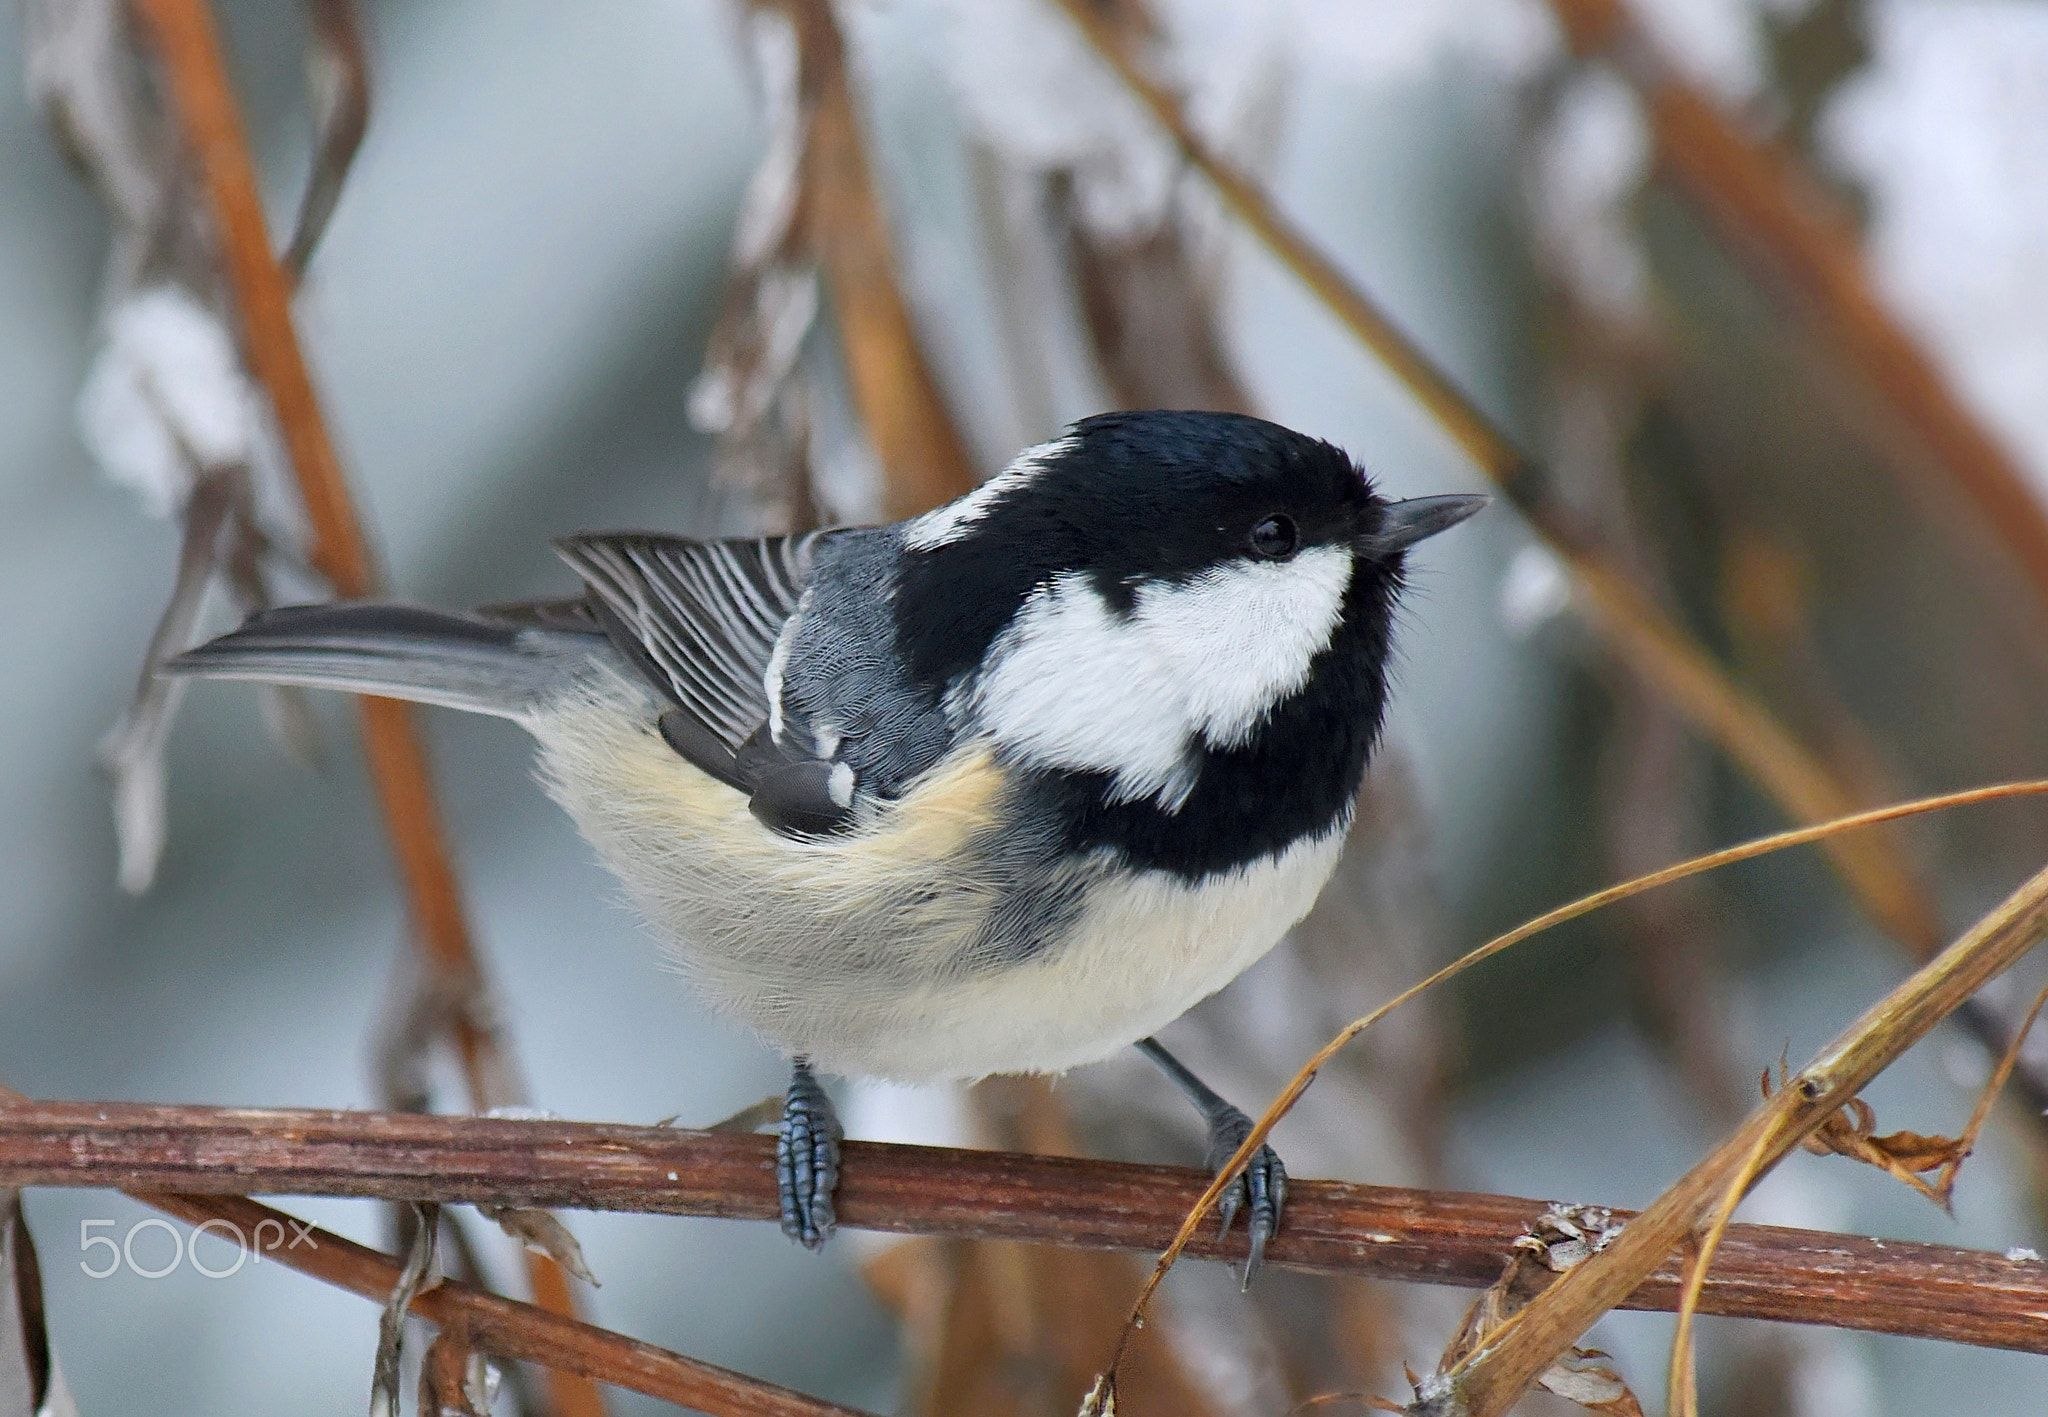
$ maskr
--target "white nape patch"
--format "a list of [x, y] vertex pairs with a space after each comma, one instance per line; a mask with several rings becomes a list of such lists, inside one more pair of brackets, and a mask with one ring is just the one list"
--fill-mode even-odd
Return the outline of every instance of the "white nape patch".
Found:
[[1007, 494], [1029, 483], [1048, 465], [1077, 446], [1077, 440], [1070, 436], [1037, 445], [1023, 451], [1003, 470], [972, 491], [911, 521], [905, 529], [904, 544], [910, 550], [931, 551], [959, 539]]
[[1232, 561], [1186, 582], [1140, 585], [1130, 615], [1115, 612], [1083, 574], [1064, 574], [1032, 595], [992, 648], [989, 667], [958, 689], [948, 708], [970, 716], [1003, 747], [1047, 766], [1112, 774], [1119, 801], [1153, 797], [1175, 811], [1193, 788], [1195, 738], [1217, 749], [1242, 745], [1283, 698], [1303, 687], [1313, 657], [1329, 643], [1353, 572], [1347, 547], [1313, 547], [1286, 562]]

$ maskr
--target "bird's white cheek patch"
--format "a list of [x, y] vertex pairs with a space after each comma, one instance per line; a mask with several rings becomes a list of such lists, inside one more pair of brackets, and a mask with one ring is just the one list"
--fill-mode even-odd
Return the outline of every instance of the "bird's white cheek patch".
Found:
[[986, 732], [1012, 751], [1047, 766], [1112, 774], [1123, 796], [1185, 796], [1187, 722], [1166, 661], [1152, 650], [1137, 624], [1115, 614], [1083, 576], [1066, 575], [1033, 594], [994, 647], [990, 665], [966, 690], [967, 707]]
[[1143, 586], [1129, 615], [1114, 612], [1083, 575], [1064, 575], [1033, 595], [995, 646], [991, 667], [965, 688], [960, 702], [1000, 744], [1048, 766], [1111, 774], [1124, 800], [1155, 797], [1175, 809], [1193, 786], [1195, 738], [1226, 748], [1243, 743], [1277, 703], [1305, 684], [1311, 660], [1331, 640], [1351, 574], [1351, 555], [1344, 548], [1314, 548], [1286, 562], [1243, 562], [1220, 567], [1186, 583]]
[[1286, 561], [1234, 561], [1184, 583], [1151, 585], [1141, 589], [1133, 619], [1146, 644], [1166, 665], [1184, 700], [1187, 726], [1216, 748], [1241, 745], [1279, 702], [1303, 688], [1314, 656], [1331, 643], [1354, 568], [1350, 550], [1339, 546], [1317, 546]]

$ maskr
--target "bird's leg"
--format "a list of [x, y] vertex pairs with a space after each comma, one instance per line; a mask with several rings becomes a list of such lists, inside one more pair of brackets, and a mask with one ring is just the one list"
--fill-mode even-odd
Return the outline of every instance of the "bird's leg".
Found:
[[[1227, 1235], [1241, 1209], [1246, 1214], [1249, 1248], [1242, 1283], [1247, 1288], [1279, 1223], [1285, 1203], [1287, 1176], [1281, 1160], [1270, 1146], [1262, 1145], [1251, 1157], [1241, 1175], [1222, 1192], [1218, 1202], [1222, 1233]], [[1139, 1040], [1135, 1046], [1164, 1072], [1200, 1110], [1208, 1126], [1207, 1167], [1219, 1171], [1249, 1135], [1254, 1124], [1247, 1114], [1221, 1097], [1161, 1045], [1150, 1037]]]
[[807, 1059], [798, 1057], [782, 1108], [776, 1149], [781, 1228], [785, 1234], [808, 1249], [818, 1249], [837, 1227], [834, 1198], [838, 1180], [843, 1129], [830, 1099], [815, 1079]]

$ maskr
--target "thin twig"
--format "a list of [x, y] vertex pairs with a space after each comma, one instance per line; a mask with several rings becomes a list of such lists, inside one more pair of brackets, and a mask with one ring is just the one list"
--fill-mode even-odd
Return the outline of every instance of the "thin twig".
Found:
[[[589, 1383], [604, 1382], [721, 1417], [864, 1417], [868, 1415], [664, 1350], [569, 1317], [501, 1296], [449, 1277], [414, 1298], [410, 1310], [445, 1331], [458, 1331], [464, 1346], [502, 1358], [531, 1362]], [[206, 1233], [381, 1304], [401, 1281], [404, 1266], [399, 1260], [243, 1196], [123, 1190], [131, 1199], [196, 1225], [212, 1222]], [[36, 1111], [40, 1105], [0, 1084], [0, 1117], [17, 1108]], [[115, 1109], [95, 1106], [95, 1116]]]
[[[394, 1113], [236, 1109], [119, 1103], [31, 1102], [0, 1111], [0, 1185], [61, 1185], [210, 1194], [299, 1194], [527, 1205], [765, 1220], [777, 1216], [771, 1138], [653, 1127]], [[1734, 1227], [1705, 1290], [1706, 1312], [1927, 1337], [2048, 1353], [2048, 1265], [1942, 1246], [1755, 1226]], [[1033, 1241], [1086, 1248], [1157, 1251], [1209, 1179], [1197, 1170], [1066, 1158], [849, 1142], [839, 1200], [842, 1225], [890, 1232]], [[1268, 1251], [1271, 1263], [1317, 1271], [1475, 1287], [1493, 1283], [1514, 1241], [1545, 1208], [1538, 1200], [1302, 1180], [1289, 1186], [1289, 1222]], [[1650, 1267], [1626, 1306], [1669, 1310], [1684, 1276], [1679, 1262]], [[1241, 1234], [1224, 1243], [1205, 1233], [1192, 1248], [1213, 1258], [1241, 1256]]]
[[[366, 596], [377, 588], [375, 566], [293, 325], [290, 307], [291, 279], [274, 254], [237, 103], [206, 0], [132, 0], [161, 63], [167, 100], [177, 116], [212, 212], [224, 273], [233, 292], [250, 369], [267, 392], [313, 529], [315, 563], [344, 597]], [[359, 699], [370, 771], [403, 881], [415, 939], [449, 992], [469, 1002], [483, 997], [483, 973], [470, 935], [420, 736], [408, 707], [393, 700]], [[474, 1106], [484, 1109], [506, 1101], [511, 1068], [480, 1007], [459, 1009], [452, 1031]], [[574, 1312], [566, 1282], [550, 1258], [527, 1251], [526, 1261], [536, 1298]], [[565, 1417], [601, 1417], [603, 1406], [587, 1383], [556, 1384], [555, 1397]]]
[[1340, 1029], [1303, 1063], [1259, 1116], [1232, 1156], [1221, 1165], [1186, 1215], [1141, 1288], [1105, 1367], [1102, 1384], [1112, 1384], [1133, 1333], [1141, 1324], [1147, 1305], [1180, 1255], [1193, 1246], [1212, 1207], [1278, 1123], [1296, 1105], [1321, 1070], [1360, 1035], [1400, 1008], [1491, 958], [1561, 924], [1680, 881], [1798, 846], [1821, 842], [1837, 834], [1962, 806], [2048, 793], [2048, 779], [1994, 785], [1895, 804], [1812, 825], [1793, 828], [1680, 861], [1567, 902], [1486, 941]]

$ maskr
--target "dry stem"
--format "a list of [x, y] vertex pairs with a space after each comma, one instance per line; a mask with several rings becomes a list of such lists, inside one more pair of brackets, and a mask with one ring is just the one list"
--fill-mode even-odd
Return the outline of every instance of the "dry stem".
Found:
[[[700, 1362], [535, 1306], [510, 1300], [450, 1277], [415, 1296], [409, 1310], [431, 1322], [466, 1349], [535, 1363], [591, 1388], [601, 1381], [700, 1410], [743, 1417], [867, 1417], [861, 1413]], [[240, 1195], [208, 1195], [125, 1189], [130, 1198], [191, 1223], [224, 1222], [207, 1232], [306, 1274], [380, 1303], [386, 1301], [402, 1280], [402, 1262]], [[34, 1115], [41, 1106], [0, 1084], [0, 1117], [18, 1108]], [[94, 1122], [119, 1106], [90, 1107]]]
[[[451, 1279], [444, 1279], [415, 1297], [409, 1311], [445, 1332], [459, 1332], [464, 1345], [502, 1359], [529, 1361], [588, 1384], [606, 1383], [719, 1417], [864, 1417], [863, 1413], [711, 1365]], [[133, 1198], [194, 1225], [212, 1219], [227, 1221], [227, 1229], [211, 1228], [207, 1233], [226, 1238], [274, 1233], [298, 1242], [263, 1249], [262, 1256], [380, 1303], [399, 1282], [401, 1265], [392, 1257], [242, 1197], [142, 1193]]]
[[807, 127], [803, 182], [810, 241], [829, 288], [853, 399], [884, 474], [884, 511], [892, 518], [911, 516], [965, 493], [977, 482], [973, 463], [918, 340], [913, 316], [896, 273], [887, 219], [866, 152], [837, 20], [825, 0], [754, 0], [783, 11], [798, 33]]
[[1672, 864], [1568, 902], [1485, 942], [1346, 1026], [1309, 1057], [1257, 1119], [1233, 1155], [1218, 1170], [1185, 1217], [1138, 1294], [1105, 1368], [1105, 1382], [1113, 1380], [1134, 1330], [1140, 1325], [1147, 1305], [1177, 1258], [1191, 1247], [1226, 1184], [1235, 1178], [1273, 1129], [1301, 1098], [1321, 1068], [1365, 1031], [1405, 1004], [1502, 952], [1560, 924], [1679, 881], [1796, 846], [1823, 841], [1838, 834], [1960, 806], [2048, 793], [2048, 779], [1995, 785], [1896, 804], [1751, 840]]
[[1884, 1068], [2027, 951], [2048, 928], [2048, 870], [2041, 871], [1951, 946], [1865, 1013], [1704, 1159], [1633, 1220], [1607, 1248], [1568, 1273], [1497, 1331], [1477, 1354], [1451, 1371], [1441, 1411], [1467, 1417], [1499, 1417], [1602, 1313], [1618, 1305], [1681, 1246], [1732, 1187], [1739, 1193], [1821, 1125]]

